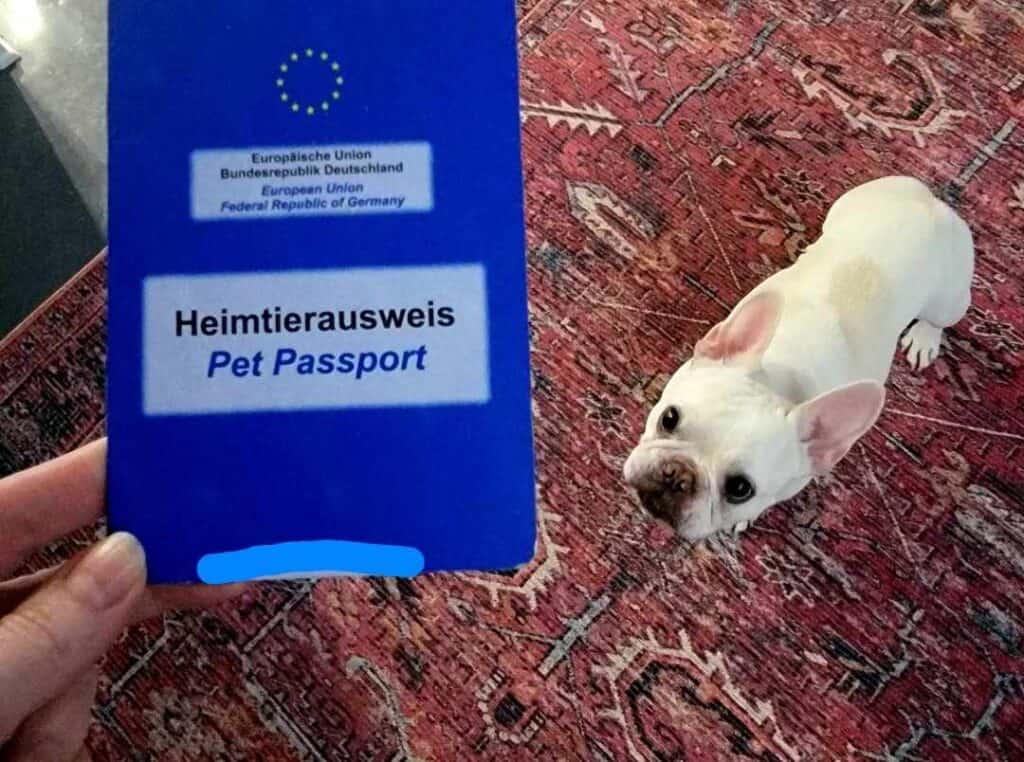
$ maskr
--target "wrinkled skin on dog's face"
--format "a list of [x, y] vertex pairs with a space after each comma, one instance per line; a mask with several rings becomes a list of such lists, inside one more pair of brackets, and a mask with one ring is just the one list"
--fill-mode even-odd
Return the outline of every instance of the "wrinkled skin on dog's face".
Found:
[[642, 505], [651, 515], [671, 525], [684, 540], [699, 540], [725, 530], [742, 529], [772, 505], [795, 496], [816, 475], [827, 473], [876, 420], [884, 401], [884, 390], [876, 382], [858, 382], [798, 405], [778, 395], [765, 383], [760, 364], [782, 314], [781, 298], [769, 292], [748, 299], [727, 321], [715, 327], [695, 348], [694, 358], [677, 371], [648, 417], [644, 433], [623, 467], [626, 482], [636, 491]]

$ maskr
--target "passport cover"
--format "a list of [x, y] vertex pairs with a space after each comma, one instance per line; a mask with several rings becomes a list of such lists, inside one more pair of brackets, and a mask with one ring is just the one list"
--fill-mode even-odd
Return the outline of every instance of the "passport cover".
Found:
[[110, 0], [110, 116], [109, 524], [137, 535], [146, 549], [151, 582], [223, 582], [344, 573], [407, 576], [438, 570], [504, 570], [529, 561], [535, 546], [535, 512], [515, 10], [512, 0], [341, 2], [337, 0], [178, 0], [174, 3]]

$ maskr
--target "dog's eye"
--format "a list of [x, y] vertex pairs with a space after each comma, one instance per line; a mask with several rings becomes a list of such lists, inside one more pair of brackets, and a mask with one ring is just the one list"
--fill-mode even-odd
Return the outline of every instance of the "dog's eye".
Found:
[[677, 408], [670, 406], [663, 413], [661, 417], [660, 424], [662, 430], [667, 433], [671, 433], [675, 431], [679, 424], [680, 420], [680, 415]]
[[725, 482], [724, 489], [725, 496], [728, 502], [734, 504], [741, 504], [746, 502], [755, 496], [755, 490], [753, 485], [748, 478], [742, 475], [734, 475], [728, 477]]

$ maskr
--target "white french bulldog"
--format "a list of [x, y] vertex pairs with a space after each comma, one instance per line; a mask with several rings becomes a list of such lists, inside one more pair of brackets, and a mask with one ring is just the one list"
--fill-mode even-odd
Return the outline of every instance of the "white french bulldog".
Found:
[[920, 182], [909, 177], [888, 177], [864, 184], [843, 195], [828, 212], [821, 235], [792, 266], [768, 278], [743, 299], [733, 312], [696, 344], [693, 357], [674, 374], [649, 417], [644, 435], [625, 463], [624, 476], [650, 514], [669, 523], [686, 540], [698, 540], [724, 530], [740, 533], [768, 508], [797, 494], [815, 477], [828, 473], [876, 422], [885, 401], [884, 385], [902, 332], [913, 321], [902, 343], [911, 364], [919, 370], [929, 366], [939, 352], [943, 329], [960, 321], [970, 305], [974, 258], [973, 236], [964, 221]]

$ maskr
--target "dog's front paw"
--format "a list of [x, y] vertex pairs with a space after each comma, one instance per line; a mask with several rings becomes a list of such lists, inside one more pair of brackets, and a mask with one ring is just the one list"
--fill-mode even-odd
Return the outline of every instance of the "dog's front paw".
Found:
[[918, 320], [907, 332], [901, 343], [902, 347], [906, 350], [909, 363], [915, 370], [920, 371], [930, 366], [940, 352], [942, 336], [942, 329], [926, 321]]
[[734, 525], [732, 531], [733, 536], [738, 536], [749, 528], [751, 522], [740, 522]]

